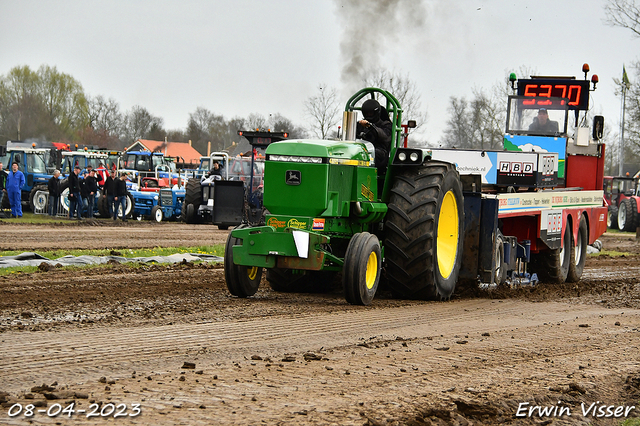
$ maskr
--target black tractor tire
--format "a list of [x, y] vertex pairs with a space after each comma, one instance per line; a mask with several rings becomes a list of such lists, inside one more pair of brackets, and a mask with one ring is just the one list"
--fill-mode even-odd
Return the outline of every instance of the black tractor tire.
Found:
[[495, 241], [494, 256], [495, 261], [494, 266], [494, 283], [499, 286], [506, 283], [507, 275], [507, 264], [505, 261], [504, 242], [504, 238], [502, 232], [498, 230]]
[[336, 273], [331, 271], [312, 271], [296, 270], [280, 268], [270, 268], [266, 270], [266, 278], [272, 290], [277, 292], [292, 293], [290, 292], [307, 293], [324, 293], [333, 290], [333, 283]]
[[263, 267], [252, 267], [237, 265], [233, 262], [232, 246], [239, 245], [240, 240], [234, 237], [229, 233], [225, 247], [224, 262], [224, 267], [225, 279], [229, 292], [234, 296], [244, 298], [254, 295], [258, 290], [262, 275]]
[[639, 223], [638, 218], [637, 203], [635, 198], [627, 198], [622, 201], [619, 206], [618, 215], [618, 226], [620, 231], [631, 232], [635, 230]]
[[2, 200], [1, 203], [0, 207], [4, 210], [6, 210], [10, 209], [10, 203], [8, 194], [5, 192], [3, 192]]
[[462, 259], [464, 224], [464, 209], [461, 180], [453, 164], [437, 161], [430, 161], [419, 167], [413, 167], [400, 171], [393, 181], [384, 227], [384, 241], [387, 279], [389, 288], [395, 296], [409, 299], [432, 300], [448, 300], [454, 292], [458, 280]]
[[[41, 213], [47, 213], [48, 204], [48, 194], [42, 198], [43, 195], [42, 192], [48, 192], [48, 187], [44, 185], [39, 185], [33, 187], [30, 193], [29, 198], [29, 205], [31, 212], [35, 213], [37, 209]], [[40, 192], [40, 194], [37, 193]]]
[[192, 178], [187, 181], [185, 188], [185, 194], [184, 205], [193, 204], [196, 206], [200, 206], [202, 199], [202, 192], [200, 180], [196, 178]]
[[195, 208], [194, 204], [185, 204], [183, 216], [184, 221], [189, 224], [191, 224], [196, 223], [195, 212]]
[[563, 231], [563, 235], [562, 248], [546, 250], [531, 254], [530, 271], [537, 274], [540, 281], [546, 283], [559, 284], [564, 283], [567, 279], [572, 261], [572, 251], [573, 240], [570, 222], [568, 219]]
[[357, 233], [350, 240], [345, 256], [343, 270], [343, 286], [345, 297], [348, 303], [355, 305], [370, 305], [374, 297], [378, 287], [380, 279], [382, 258], [378, 237], [367, 232]]
[[610, 205], [608, 209], [607, 224], [608, 229], [618, 229], [618, 207], [614, 205]]
[[161, 206], [156, 205], [152, 208], [150, 216], [151, 220], [155, 220], [154, 221], [159, 223], [163, 221], [164, 217], [163, 211]]
[[100, 217], [104, 218], [108, 218], [110, 215], [109, 210], [108, 201], [107, 197], [105, 197], [101, 196], [98, 200], [97, 206]]
[[586, 219], [583, 215], [580, 220], [580, 223], [576, 241], [575, 240], [571, 247], [571, 261], [566, 282], [578, 282], [582, 275], [586, 261], [588, 241], [588, 227]]

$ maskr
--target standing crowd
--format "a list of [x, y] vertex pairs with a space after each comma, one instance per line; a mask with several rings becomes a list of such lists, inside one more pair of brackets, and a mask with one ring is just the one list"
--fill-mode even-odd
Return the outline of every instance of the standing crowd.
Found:
[[[126, 187], [127, 173], [121, 173], [119, 177], [113, 177], [101, 162], [95, 171], [92, 166], [88, 166], [82, 177], [80, 176], [81, 168], [77, 165], [68, 177], [69, 189], [69, 219], [73, 219], [77, 211], [77, 219], [81, 219], [84, 210], [87, 218], [93, 218], [96, 207], [96, 195], [99, 189], [102, 189], [101, 197], [106, 200], [109, 216], [116, 220], [120, 211], [122, 221], [126, 222], [126, 201], [128, 192]], [[55, 173], [60, 174], [57, 169], [49, 182], [50, 186], [60, 185]], [[49, 210], [49, 215], [55, 215], [56, 211]], [[57, 193], [59, 198], [59, 189]]]
[[[121, 213], [121, 219], [126, 222], [126, 201], [128, 192], [126, 187], [127, 173], [121, 173], [119, 177], [113, 177], [101, 162], [99, 166], [95, 171], [90, 164], [81, 175], [81, 168], [77, 164], [67, 179], [68, 185], [69, 219], [73, 219], [76, 215], [79, 220], [83, 217], [92, 219], [97, 208], [96, 202], [98, 191], [102, 190], [101, 197], [106, 200], [109, 216], [116, 220], [119, 212]], [[0, 161], [0, 188], [2, 192], [1, 204], [5, 204], [4, 197], [8, 200], [11, 210], [11, 218], [22, 218], [22, 208], [21, 204], [22, 188], [25, 183], [25, 176], [20, 170], [17, 162], [12, 163], [11, 171], [7, 172], [3, 169], [3, 165]], [[60, 175], [60, 170], [55, 170], [48, 182], [48, 214], [55, 217], [58, 211], [62, 193]]]

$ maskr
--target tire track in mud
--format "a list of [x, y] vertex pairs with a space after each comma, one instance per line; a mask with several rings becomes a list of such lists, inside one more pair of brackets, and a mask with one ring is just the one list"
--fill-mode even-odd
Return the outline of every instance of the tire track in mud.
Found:
[[[577, 317], [588, 318], [616, 314], [620, 312], [585, 306], [573, 306], [555, 303], [535, 304], [519, 301], [469, 300], [449, 303], [428, 303], [412, 306], [296, 316], [283, 316], [232, 321], [129, 328], [98, 328], [49, 332], [4, 332], [0, 346], [0, 363], [3, 367], [4, 391], [22, 389], [33, 384], [53, 380], [72, 382], [82, 381], [107, 371], [113, 377], [130, 375], [132, 370], [149, 369], [162, 370], [179, 368], [182, 361], [196, 358], [202, 363], [236, 359], [255, 354], [265, 355], [301, 352], [354, 345], [366, 339], [425, 338], [433, 336], [506, 331], [517, 328], [537, 328], [548, 322], [575, 321]], [[572, 347], [564, 351], [567, 355], [576, 350], [589, 349]], [[563, 333], [559, 332], [553, 339], [563, 339]], [[518, 355], [515, 350], [512, 359], [517, 363]], [[486, 358], [487, 352], [483, 351], [481, 356]]]

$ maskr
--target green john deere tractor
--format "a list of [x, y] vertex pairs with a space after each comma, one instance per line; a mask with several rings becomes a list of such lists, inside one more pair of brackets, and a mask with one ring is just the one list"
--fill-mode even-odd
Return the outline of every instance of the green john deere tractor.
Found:
[[[403, 130], [401, 105], [392, 94], [378, 88], [368, 88], [359, 91], [349, 99], [345, 107], [342, 140], [284, 140], [267, 147], [264, 180], [264, 204], [268, 211], [263, 227], [240, 225], [229, 234], [225, 251], [225, 279], [230, 292], [237, 297], [253, 296], [257, 291], [265, 268], [269, 285], [276, 291], [302, 291], [309, 286], [331, 282], [335, 274], [342, 272], [342, 283], [346, 300], [352, 304], [369, 305], [381, 281], [396, 297], [427, 300], [447, 299], [452, 295], [460, 272], [464, 218], [462, 186], [459, 174], [450, 163], [431, 161], [428, 150], [402, 147], [401, 140]], [[392, 138], [388, 168], [379, 170], [374, 163], [373, 144], [355, 138], [357, 116], [363, 101], [375, 97], [386, 108], [381, 117], [392, 122]]]

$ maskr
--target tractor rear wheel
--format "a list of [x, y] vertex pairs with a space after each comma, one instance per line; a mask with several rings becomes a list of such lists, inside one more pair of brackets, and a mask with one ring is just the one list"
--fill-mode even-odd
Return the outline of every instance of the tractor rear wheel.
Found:
[[459, 175], [453, 164], [437, 161], [431, 161], [418, 168], [408, 168], [402, 171], [396, 176], [392, 186], [388, 210], [385, 220], [385, 238], [384, 242], [388, 285], [395, 295], [403, 298], [429, 300], [448, 299], [453, 294], [459, 275], [462, 259], [464, 217], [462, 187]]
[[625, 231], [627, 232], [634, 231], [638, 225], [638, 218], [637, 203], [635, 198], [627, 198], [622, 201], [619, 206], [618, 215], [618, 226], [620, 231]]
[[229, 291], [233, 296], [244, 298], [254, 295], [258, 290], [262, 275], [263, 267], [253, 267], [237, 265], [233, 262], [232, 246], [240, 244], [241, 240], [234, 237], [229, 233], [225, 247], [224, 262], [224, 266], [225, 280]]
[[530, 263], [531, 271], [536, 273], [541, 282], [563, 284], [567, 279], [572, 261], [572, 247], [573, 241], [570, 223], [567, 219], [563, 232], [562, 248], [557, 249], [545, 250], [535, 254], [531, 254], [531, 261]]
[[614, 205], [610, 205], [608, 210], [607, 223], [607, 228], [610, 229], [618, 229], [618, 223], [617, 219], [618, 213], [618, 207]]
[[583, 272], [586, 260], [588, 240], [588, 229], [587, 222], [584, 216], [581, 216], [577, 239], [571, 247], [571, 261], [567, 278], [567, 282], [578, 282], [580, 279]]
[[377, 236], [371, 234], [367, 232], [357, 233], [350, 240], [345, 256], [343, 270], [343, 286], [345, 297], [348, 303], [356, 305], [369, 305], [372, 301], [377, 290], [380, 279], [382, 262], [380, 245]]

